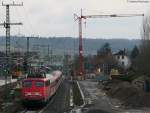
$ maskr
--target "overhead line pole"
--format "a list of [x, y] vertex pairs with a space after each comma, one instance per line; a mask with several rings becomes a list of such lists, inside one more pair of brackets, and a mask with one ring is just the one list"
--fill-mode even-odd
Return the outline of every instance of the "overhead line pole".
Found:
[[11, 59], [10, 44], [10, 26], [13, 25], [22, 25], [22, 23], [11, 23], [10, 20], [10, 6], [23, 6], [23, 2], [22, 4], [16, 4], [13, 0], [13, 3], [7, 4], [6, 5], [3, 1], [2, 3], [3, 4], [1, 5], [6, 7], [6, 21], [3, 22], [5, 23], [0, 23], [0, 26], [4, 26], [4, 27], [6, 30], [6, 59], [7, 67], [6, 65], [7, 69], [6, 68], [7, 72], [5, 76], [5, 80], [6, 92], [5, 96], [7, 97], [7, 78], [8, 80], [7, 76], [10, 76], [10, 71]]
[[27, 66], [26, 69], [27, 73], [26, 71], [27, 74], [29, 70], [29, 54], [30, 42], [30, 37], [27, 37], [27, 50], [25, 58], [26, 66]]
[[51, 60], [50, 61], [52, 66], [53, 62], [53, 48], [51, 46], [50, 57]]
[[47, 54], [49, 57], [50, 51], [50, 45], [49, 44], [47, 45], [42, 45], [36, 44], [33, 46], [42, 47], [46, 47], [47, 49]]
[[[43, 45], [35, 44], [34, 46], [46, 48], [45, 47], [47, 48], [47, 54], [49, 59], [51, 57], [50, 63], [51, 62], [52, 64], [52, 52], [53, 52], [52, 47], [50, 52], [50, 45], [49, 44], [47, 45]], [[50, 55], [51, 55], [51, 56], [50, 57]]]
[[29, 53], [29, 45], [30, 47], [29, 43], [30, 39], [29, 41], [30, 37], [27, 37], [27, 56]]

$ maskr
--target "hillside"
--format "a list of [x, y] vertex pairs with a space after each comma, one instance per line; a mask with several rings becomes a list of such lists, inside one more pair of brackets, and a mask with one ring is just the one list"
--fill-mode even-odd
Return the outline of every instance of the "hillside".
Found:
[[[58, 54], [63, 54], [65, 52], [69, 52], [73, 54], [75, 50], [75, 53], [79, 52], [78, 51], [78, 40], [77, 38], [65, 37], [52, 37], [48, 38], [30, 38], [30, 49], [33, 50], [37, 50], [38, 48], [38, 47], [34, 45], [50, 45], [51, 48], [52, 46], [53, 53]], [[84, 39], [83, 41], [84, 53], [87, 54], [96, 54], [97, 49], [99, 49], [103, 44], [107, 42], [110, 43], [111, 47], [112, 47], [112, 51], [115, 52], [119, 50], [119, 49], [123, 49], [125, 48], [129, 50], [131, 50], [135, 45], [139, 45], [140, 44], [140, 40], [136, 40], [120, 39]], [[18, 48], [20, 48], [24, 50], [26, 50], [26, 38], [24, 37], [11, 37], [11, 48], [15, 48], [13, 49], [18, 50]], [[0, 45], [1, 51], [5, 49], [5, 39], [4, 37], [0, 37]], [[46, 52], [47, 52], [47, 49], [45, 48], [41, 49]]]

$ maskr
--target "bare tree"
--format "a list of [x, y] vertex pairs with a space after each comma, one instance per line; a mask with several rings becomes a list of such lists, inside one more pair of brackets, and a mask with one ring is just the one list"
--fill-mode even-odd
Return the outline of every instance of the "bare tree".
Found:
[[137, 70], [144, 74], [149, 75], [150, 75], [150, 16], [148, 16], [144, 18], [143, 21], [142, 37], [140, 49], [140, 53], [138, 57], [137, 58], [136, 62], [137, 66]]
[[104, 73], [105, 74], [109, 74], [112, 68], [116, 67], [117, 62], [115, 58], [112, 53], [111, 48], [109, 43], [105, 43], [97, 52], [97, 56], [96, 54], [94, 62], [95, 67], [101, 68], [101, 69]]

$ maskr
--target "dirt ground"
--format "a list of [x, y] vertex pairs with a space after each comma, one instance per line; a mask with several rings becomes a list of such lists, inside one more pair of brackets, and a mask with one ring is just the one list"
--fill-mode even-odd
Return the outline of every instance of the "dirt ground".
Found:
[[135, 87], [130, 83], [128, 82], [124, 82], [117, 80], [111, 80], [111, 81], [105, 84], [103, 88], [107, 95], [108, 95], [112, 98], [115, 98], [120, 100], [123, 106], [127, 107], [128, 108], [137, 108], [142, 107], [140, 108], [145, 107], [150, 107], [150, 93], [147, 93], [142, 90], [140, 90]]
[[[130, 83], [126, 82], [122, 82], [117, 80], [113, 81], [108, 82], [110, 83], [105, 83], [105, 86], [101, 84], [98, 84], [98, 82], [88, 79], [90, 80], [80, 81], [79, 83], [84, 94], [86, 104], [83, 109], [83, 113], [102, 113], [102, 111], [107, 113], [150, 113], [149, 101], [150, 95], [146, 93], [141, 93], [138, 89], [134, 88], [132, 88]], [[145, 102], [146, 100], [146, 104]]]

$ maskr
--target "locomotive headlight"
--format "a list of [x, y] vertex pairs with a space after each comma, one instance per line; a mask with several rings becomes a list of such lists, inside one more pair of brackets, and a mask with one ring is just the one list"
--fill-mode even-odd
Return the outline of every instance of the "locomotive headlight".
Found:
[[39, 92], [25, 92], [25, 96], [41, 96], [43, 95]]
[[31, 92], [25, 92], [25, 96], [29, 96], [32, 95]]
[[33, 93], [37, 96], [42, 96], [41, 93], [37, 92]]

